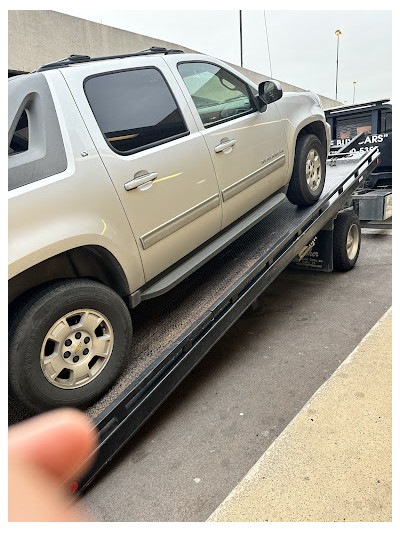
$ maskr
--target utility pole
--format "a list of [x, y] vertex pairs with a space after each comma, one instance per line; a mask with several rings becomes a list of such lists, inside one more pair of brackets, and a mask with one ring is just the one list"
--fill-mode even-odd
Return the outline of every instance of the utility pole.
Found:
[[241, 63], [241, 67], [243, 67], [243, 49], [242, 32], [242, 10], [239, 10], [240, 26], [240, 49]]
[[337, 101], [338, 85], [338, 64], [339, 46], [339, 38], [341, 34], [341, 32], [338, 28], [338, 30], [336, 30], [335, 35], [337, 35], [337, 52], [336, 71], [336, 87], [335, 98]]

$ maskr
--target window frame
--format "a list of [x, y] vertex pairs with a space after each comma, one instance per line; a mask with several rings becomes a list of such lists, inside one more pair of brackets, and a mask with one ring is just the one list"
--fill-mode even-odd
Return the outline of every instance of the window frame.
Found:
[[18, 125], [24, 113], [26, 114], [28, 134], [27, 143], [27, 148], [23, 150], [17, 151], [11, 152], [13, 153], [8, 153], [8, 157], [15, 157], [21, 154], [23, 154], [29, 151], [31, 144], [31, 126], [30, 122], [29, 111], [26, 105], [22, 107], [22, 112], [21, 110], [17, 113], [18, 119], [17, 117], [15, 126], [12, 131], [10, 141], [8, 145], [9, 149], [15, 134], [17, 130]]
[[55, 105], [54, 96], [44, 73], [32, 73], [28, 75], [9, 79], [8, 83], [9, 97], [8, 116], [9, 130], [8, 134], [10, 143], [10, 137], [23, 111], [27, 111], [30, 130], [29, 145], [28, 150], [15, 154], [8, 154], [8, 190], [11, 191], [63, 173], [68, 167], [68, 162], [65, 145], [65, 137], [61, 129], [58, 113]]
[[[184, 61], [181, 61], [176, 64], [176, 69], [179, 76], [183, 83], [193, 105], [198, 115], [203, 128], [208, 129], [213, 127], [230, 121], [235, 119], [244, 117], [258, 111], [255, 100], [255, 96], [252, 91], [250, 86], [242, 79], [223, 66], [216, 63], [210, 61], [198, 60], [188, 60]], [[223, 119], [208, 125], [204, 125], [199, 112], [189, 91], [184, 81], [183, 77], [179, 71], [179, 66], [183, 64], [191, 64], [194, 63], [199, 63], [211, 65], [228, 72], [231, 76], [235, 78], [245, 85], [246, 89], [248, 93], [249, 99], [254, 108], [244, 113]]]
[[[86, 99], [100, 132], [108, 147], [115, 153], [122, 156], [127, 156], [138, 153], [145, 150], [162, 145], [177, 139], [190, 135], [190, 131], [188, 127], [183, 113], [180, 107], [173, 91], [162, 71], [158, 67], [150, 65], [138, 67], [112, 70], [94, 74], [87, 76], [83, 81], [83, 90]], [[115, 148], [108, 140], [102, 131], [92, 107], [85, 89], [85, 85], [90, 79], [118, 73], [135, 71], [140, 70], [146, 70], [148, 69], [152, 69], [157, 71], [161, 76], [175, 103], [177, 109], [181, 116], [182, 121], [186, 129], [186, 131], [176, 135], [138, 147], [128, 151], [122, 151]]]

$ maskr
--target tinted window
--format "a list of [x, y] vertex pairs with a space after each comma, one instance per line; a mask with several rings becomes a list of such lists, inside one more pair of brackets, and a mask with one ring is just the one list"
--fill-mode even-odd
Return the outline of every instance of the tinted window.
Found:
[[337, 139], [350, 139], [363, 132], [367, 134], [371, 134], [372, 115], [369, 113], [362, 114], [356, 115], [350, 118], [338, 118], [336, 124], [336, 135]]
[[97, 122], [108, 143], [116, 150], [123, 153], [130, 153], [148, 146], [169, 140], [186, 133], [187, 129], [176, 103], [163, 77], [157, 69], [149, 68], [112, 73], [91, 78], [85, 82], [85, 91]]
[[198, 111], [201, 119], [205, 127], [209, 127], [217, 123], [249, 113], [255, 109], [250, 97], [246, 84], [224, 69], [218, 66], [207, 63], [193, 62], [195, 63], [183, 63], [178, 65], [178, 69]]
[[29, 132], [28, 117], [26, 111], [24, 110], [18, 122], [10, 143], [8, 150], [9, 155], [23, 152], [28, 150], [29, 140]]
[[390, 111], [382, 111], [381, 114], [381, 133], [391, 133], [392, 131], [392, 112]]

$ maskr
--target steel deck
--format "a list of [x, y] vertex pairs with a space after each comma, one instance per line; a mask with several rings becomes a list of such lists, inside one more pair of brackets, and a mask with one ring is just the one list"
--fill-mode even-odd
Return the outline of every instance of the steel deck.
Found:
[[[362, 180], [375, 169], [379, 152], [377, 148], [366, 154], [357, 154], [347, 159], [328, 162], [325, 188], [318, 203], [304, 209], [294, 206], [287, 200], [260, 222], [170, 292], [155, 299], [142, 302], [139, 307], [131, 311], [135, 331], [131, 350], [132, 356], [124, 373], [104, 396], [85, 412], [92, 418], [99, 432], [99, 443], [95, 461], [90, 471], [79, 482], [79, 492], [85, 489], [98, 473], [136, 432], [252, 303], [289, 264], [303, 247], [334, 217]], [[13, 424], [31, 415], [10, 399], [9, 410], [9, 423]]]

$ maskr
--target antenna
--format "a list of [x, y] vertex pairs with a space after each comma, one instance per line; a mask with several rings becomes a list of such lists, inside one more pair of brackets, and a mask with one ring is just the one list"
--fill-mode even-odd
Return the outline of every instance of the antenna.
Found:
[[270, 75], [271, 79], [273, 77], [272, 72], [272, 67], [270, 51], [268, 35], [267, 26], [266, 13], [265, 9], [263, 12], [264, 14], [264, 18], [266, 35], [268, 52], [270, 69]]

